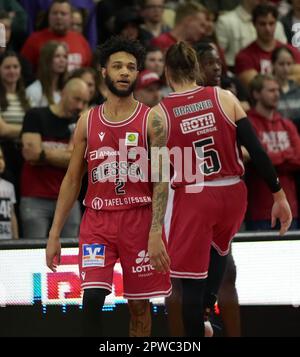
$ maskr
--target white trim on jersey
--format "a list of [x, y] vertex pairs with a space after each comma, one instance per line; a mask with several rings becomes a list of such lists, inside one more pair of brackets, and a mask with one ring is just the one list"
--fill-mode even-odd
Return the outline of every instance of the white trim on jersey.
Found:
[[201, 86], [197, 86], [196, 88], [183, 91], [179, 92], [173, 92], [168, 95], [167, 98], [170, 97], [176, 97], [186, 95], [193, 94], [204, 89], [205, 88]]
[[172, 287], [166, 291], [157, 291], [153, 292], [145, 293], [129, 294], [125, 292], [123, 293], [123, 297], [129, 299], [133, 299], [138, 300], [154, 298], [163, 297], [167, 297], [171, 295], [172, 291]]
[[115, 122], [110, 121], [105, 117], [104, 112], [104, 104], [103, 104], [99, 106], [98, 115], [100, 120], [105, 126], [112, 127], [121, 127], [129, 124], [134, 121], [139, 114], [142, 108], [142, 103], [137, 101], [137, 104], [135, 109], [133, 113], [127, 118], [121, 121]]
[[216, 244], [216, 243], [212, 241], [211, 245], [215, 248], [220, 256], [224, 256], [228, 255], [230, 250], [230, 246], [232, 239], [231, 239], [228, 245], [228, 249], [225, 251], [221, 250], [219, 246], [217, 245]]
[[161, 101], [159, 104], [158, 104], [164, 114], [166, 123], [167, 131], [167, 143], [168, 143], [170, 135], [171, 129], [171, 120], [168, 112], [165, 106]]
[[88, 139], [89, 138], [92, 124], [92, 120], [89, 119], [92, 118], [91, 113], [96, 108], [93, 108], [89, 110], [87, 118], [86, 135], [87, 135], [86, 140], [86, 147], [84, 155], [84, 158], [87, 159], [88, 147], [89, 146], [88, 143], [89, 142]]
[[112, 285], [107, 283], [101, 282], [86, 282], [81, 284], [82, 288], [82, 289], [99, 288], [103, 288], [112, 292]]
[[171, 270], [170, 272], [170, 276], [173, 278], [178, 278], [195, 279], [206, 279], [208, 275], [208, 271], [200, 273], [188, 272], [180, 272]]
[[142, 127], [142, 131], [143, 133], [142, 138], [143, 143], [144, 141], [144, 146], [146, 149], [149, 155], [148, 137], [148, 123], [149, 115], [151, 108], [149, 108], [145, 113], [143, 120]]
[[241, 179], [240, 176], [234, 176], [232, 177], [224, 177], [220, 179], [216, 179], [214, 180], [201, 182], [189, 185], [188, 185], [189, 187], [198, 186], [205, 186], [212, 187], [227, 186], [234, 185], [240, 182]]
[[243, 162], [240, 157], [239, 150], [238, 151], [237, 141], [235, 144], [235, 149], [237, 157], [237, 161], [243, 170], [243, 174], [240, 176], [244, 175], [245, 169]]
[[234, 121], [233, 122], [225, 112], [221, 104], [220, 98], [219, 95], [219, 89], [218, 87], [214, 87], [215, 99], [218, 107], [226, 122], [228, 122], [232, 127], [236, 128], [237, 126]]
[[174, 198], [175, 190], [173, 190], [169, 183], [169, 191], [167, 205], [165, 213], [164, 222], [164, 227], [166, 239], [167, 243], [168, 242], [170, 231], [172, 217], [173, 207]]

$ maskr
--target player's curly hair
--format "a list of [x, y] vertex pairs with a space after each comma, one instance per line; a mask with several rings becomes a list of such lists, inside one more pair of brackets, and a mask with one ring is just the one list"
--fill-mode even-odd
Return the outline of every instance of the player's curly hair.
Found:
[[99, 60], [101, 67], [105, 67], [111, 55], [117, 52], [124, 52], [128, 53], [132, 55], [136, 58], [138, 70], [142, 69], [144, 64], [145, 56], [145, 49], [138, 40], [130, 40], [120, 36], [113, 36], [103, 44], [98, 47]]

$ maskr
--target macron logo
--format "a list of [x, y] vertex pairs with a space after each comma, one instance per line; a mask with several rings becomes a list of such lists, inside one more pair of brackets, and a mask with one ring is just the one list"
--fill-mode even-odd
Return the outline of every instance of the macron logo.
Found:
[[105, 133], [103, 132], [99, 133], [98, 134], [101, 142], [102, 142], [105, 136]]

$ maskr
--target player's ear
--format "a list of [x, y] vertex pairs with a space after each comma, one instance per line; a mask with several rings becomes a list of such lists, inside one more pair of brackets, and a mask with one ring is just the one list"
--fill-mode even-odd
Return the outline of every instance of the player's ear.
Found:
[[101, 67], [101, 69], [102, 77], [105, 78], [106, 77], [106, 73], [107, 71], [105, 67]]

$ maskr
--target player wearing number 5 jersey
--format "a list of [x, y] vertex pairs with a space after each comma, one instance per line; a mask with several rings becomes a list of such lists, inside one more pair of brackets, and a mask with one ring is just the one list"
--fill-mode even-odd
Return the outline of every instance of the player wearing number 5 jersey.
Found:
[[[210, 278], [209, 264], [210, 250], [214, 248], [220, 257], [219, 263], [211, 267], [214, 271], [213, 278], [218, 277], [220, 284], [225, 266], [221, 260], [228, 254], [231, 240], [241, 225], [246, 209], [247, 200], [246, 187], [240, 178], [244, 171], [238, 144], [238, 140], [247, 148], [260, 173], [264, 177], [273, 193], [274, 201], [272, 219], [280, 218], [282, 234], [287, 230], [291, 221], [290, 209], [270, 161], [260, 145], [237, 99], [229, 92], [213, 87], [199, 87], [196, 83], [199, 73], [196, 53], [191, 47], [181, 41], [169, 49], [166, 55], [166, 78], [174, 93], [163, 99], [157, 109], [168, 121], [168, 137], [167, 146], [171, 150], [178, 146], [182, 151], [190, 149], [191, 156], [183, 156], [183, 172], [177, 172], [176, 156], [171, 156], [171, 161], [174, 167], [174, 176], [171, 184], [174, 194], [165, 219], [165, 228], [171, 262], [171, 277], [182, 280], [182, 311], [186, 336], [204, 336], [204, 311], [208, 304], [215, 303], [206, 300], [205, 291], [206, 280]], [[190, 171], [198, 172], [193, 180], [187, 178], [188, 162], [192, 163]]]
[[165, 121], [154, 111], [135, 100], [132, 94], [138, 71], [143, 59], [143, 49], [138, 42], [128, 40], [118, 37], [113, 37], [101, 46], [100, 55], [103, 76], [108, 88], [108, 94], [105, 103], [90, 110], [88, 114], [80, 118], [74, 136], [74, 149], [68, 170], [61, 187], [54, 219], [48, 241], [46, 255], [48, 267], [55, 272], [60, 255], [59, 237], [64, 220], [79, 192], [83, 174], [87, 169], [88, 177], [88, 187], [84, 202], [86, 210], [80, 226], [79, 249], [79, 269], [83, 291], [83, 316], [84, 336], [101, 336], [101, 311], [106, 295], [112, 291], [113, 273], [114, 266], [119, 258], [123, 271], [124, 297], [130, 300], [129, 307], [131, 313], [130, 336], [149, 336], [151, 332], [151, 321], [148, 298], [167, 296], [171, 293], [169, 273], [169, 259], [162, 236], [162, 227], [168, 192], [168, 183], [160, 182], [151, 183], [148, 153], [148, 148], [165, 146], [166, 140]]

